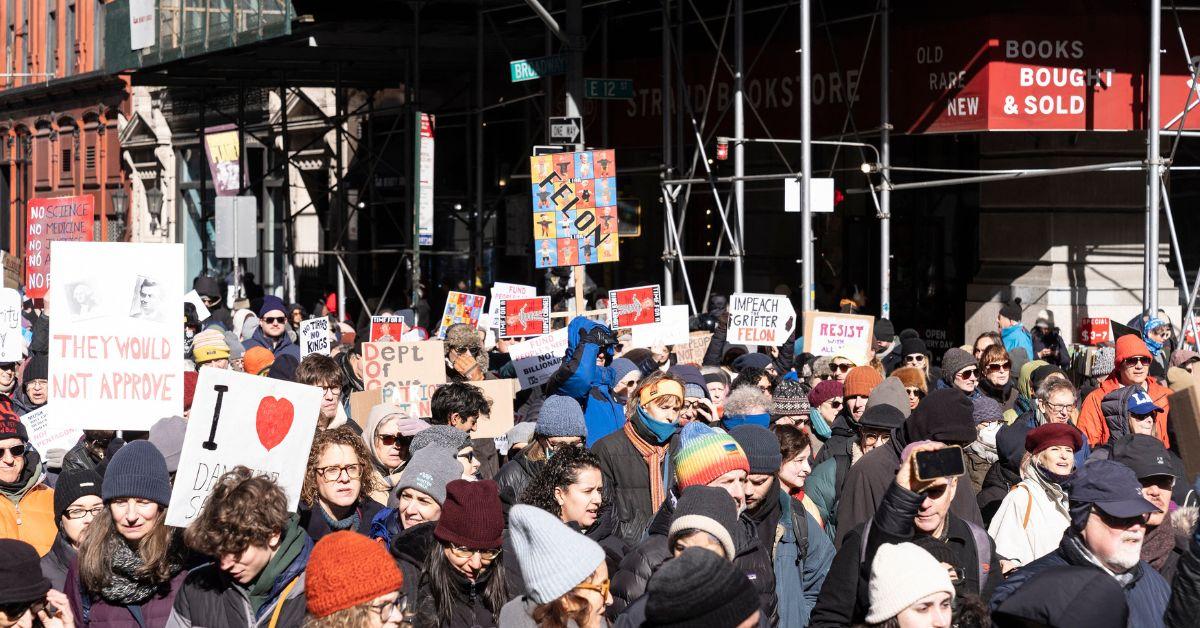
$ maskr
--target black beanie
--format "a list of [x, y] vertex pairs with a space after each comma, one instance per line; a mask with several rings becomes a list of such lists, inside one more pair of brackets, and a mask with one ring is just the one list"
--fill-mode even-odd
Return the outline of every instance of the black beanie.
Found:
[[689, 628], [735, 628], [759, 611], [759, 599], [754, 587], [746, 576], [731, 563], [709, 550], [693, 547], [684, 550], [679, 556], [666, 562], [650, 579], [647, 587], [646, 626]]
[[931, 440], [949, 444], [965, 444], [974, 441], [977, 436], [973, 417], [974, 405], [969, 397], [956, 388], [937, 389], [923, 399], [904, 424], [905, 435], [908, 443], [925, 440]]
[[905, 417], [900, 409], [885, 403], [882, 403], [869, 407], [864, 411], [859, 420], [859, 426], [875, 429], [882, 429], [891, 430], [901, 426], [905, 421]]
[[84, 469], [68, 469], [60, 474], [54, 488], [54, 514], [57, 521], [74, 501], [84, 496], [92, 495], [97, 497], [101, 497], [102, 479], [95, 471]]
[[929, 352], [924, 342], [919, 337], [904, 339], [901, 344], [901, 357], [914, 354], [923, 354], [928, 356]]
[[778, 472], [783, 462], [778, 440], [770, 430], [759, 425], [749, 424], [743, 424], [732, 429], [729, 433], [742, 448], [748, 459], [750, 467], [750, 474], [774, 474]]
[[1020, 323], [1022, 318], [1022, 312], [1020, 304], [1020, 299], [1015, 299], [1014, 302], [1008, 303], [1004, 305], [1000, 308], [999, 314], [1015, 322]]
[[874, 339], [883, 342], [891, 342], [895, 336], [895, 329], [893, 324], [889, 319], [881, 318], [875, 321], [873, 332]]
[[29, 358], [24, 371], [23, 378], [24, 383], [39, 379], [44, 380], [48, 379], [48, 357], [43, 354], [35, 354]]
[[26, 603], [42, 600], [51, 587], [50, 581], [43, 576], [40, 565], [40, 558], [36, 550], [26, 542], [14, 539], [0, 539], [0, 554], [3, 558], [0, 562], [0, 605]]

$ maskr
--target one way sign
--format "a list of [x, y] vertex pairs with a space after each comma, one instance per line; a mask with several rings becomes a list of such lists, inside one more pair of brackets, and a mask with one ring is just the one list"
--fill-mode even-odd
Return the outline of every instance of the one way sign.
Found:
[[582, 119], [578, 117], [549, 117], [549, 142], [553, 144], [583, 144], [583, 130]]

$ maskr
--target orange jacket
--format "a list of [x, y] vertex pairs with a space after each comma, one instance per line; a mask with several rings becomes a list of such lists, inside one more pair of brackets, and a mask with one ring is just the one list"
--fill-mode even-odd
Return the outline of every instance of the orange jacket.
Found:
[[57, 534], [53, 502], [54, 490], [43, 483], [39, 483], [24, 494], [17, 505], [6, 496], [0, 495], [0, 538], [9, 538], [22, 540], [33, 546], [40, 556], [44, 556], [51, 548]]
[[[1083, 432], [1092, 448], [1105, 444], [1109, 438], [1109, 430], [1101, 408], [1101, 402], [1107, 394], [1124, 386], [1119, 380], [1118, 374], [1116, 370], [1110, 376], [1101, 382], [1100, 386], [1085, 398], [1076, 426]], [[1155, 435], [1166, 447], [1170, 447], [1167, 431], [1167, 418], [1170, 409], [1169, 402], [1170, 389], [1155, 382], [1148, 378], [1145, 387], [1155, 404], [1164, 409], [1157, 414], [1155, 420]]]

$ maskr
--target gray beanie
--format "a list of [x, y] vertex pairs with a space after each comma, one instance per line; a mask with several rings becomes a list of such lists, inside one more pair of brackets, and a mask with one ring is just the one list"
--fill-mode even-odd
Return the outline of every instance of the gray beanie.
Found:
[[611, 364], [614, 374], [613, 383], [620, 381], [631, 372], [637, 371], [641, 376], [641, 371], [633, 361], [623, 357], [620, 357], [613, 360]]
[[148, 441], [155, 446], [164, 457], [169, 472], [177, 472], [187, 426], [187, 421], [181, 417], [174, 416], [161, 419], [150, 427]]
[[155, 446], [147, 441], [138, 440], [130, 442], [121, 447], [109, 461], [102, 485], [102, 498], [106, 503], [119, 498], [138, 498], [150, 500], [164, 507], [169, 504], [171, 495], [171, 484], [165, 459]]
[[599, 544], [564, 524], [555, 516], [537, 507], [517, 504], [510, 510], [508, 532], [524, 581], [527, 595], [537, 604], [546, 604], [564, 595], [589, 578], [605, 560], [605, 553]]
[[446, 499], [446, 486], [449, 482], [463, 478], [463, 467], [456, 457], [458, 451], [439, 445], [429, 445], [413, 455], [403, 470], [401, 477], [394, 490], [396, 497], [406, 488], [412, 488], [432, 497], [440, 506]]
[[974, 366], [978, 366], [978, 362], [972, 354], [957, 347], [951, 347], [943, 356], [941, 365], [942, 371], [942, 378], [947, 384], [952, 384], [956, 374], [964, 369]]
[[543, 402], [538, 415], [535, 432], [540, 435], [550, 437], [587, 437], [587, 430], [583, 410], [575, 399], [562, 395], [552, 395]]
[[1004, 409], [998, 402], [990, 397], [985, 396], [981, 396], [972, 400], [973, 406], [973, 418], [976, 425], [991, 421], [998, 421], [1003, 420], [1003, 415]]
[[672, 517], [668, 538], [673, 539], [677, 533], [691, 529], [704, 531], [719, 540], [726, 554], [726, 560], [732, 560], [736, 555], [736, 546], [733, 539], [733, 531], [738, 529], [739, 521], [736, 503], [724, 489], [702, 485], [685, 488], [679, 499]]
[[412, 454], [427, 446], [438, 445], [452, 449], [457, 452], [471, 445], [471, 441], [469, 435], [461, 430], [447, 425], [433, 425], [413, 436], [409, 449]]
[[730, 434], [742, 448], [748, 458], [750, 469], [749, 474], [774, 474], [778, 472], [783, 462], [778, 439], [767, 428], [753, 424], [743, 424], [731, 429]]
[[878, 405], [889, 405], [900, 411], [904, 418], [909, 418], [911, 411], [904, 385], [898, 377], [890, 376], [870, 392], [866, 406], [866, 411]]

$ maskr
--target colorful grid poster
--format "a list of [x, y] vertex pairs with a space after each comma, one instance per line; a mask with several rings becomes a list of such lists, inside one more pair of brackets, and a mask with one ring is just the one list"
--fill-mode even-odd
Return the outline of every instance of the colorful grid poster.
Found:
[[439, 330], [438, 337], [444, 339], [446, 330], [454, 324], [466, 323], [476, 327], [483, 311], [483, 307], [486, 300], [484, 296], [454, 291], [449, 291]]
[[534, 156], [530, 158], [531, 169], [535, 268], [573, 266], [619, 261], [615, 151], [611, 149]]

